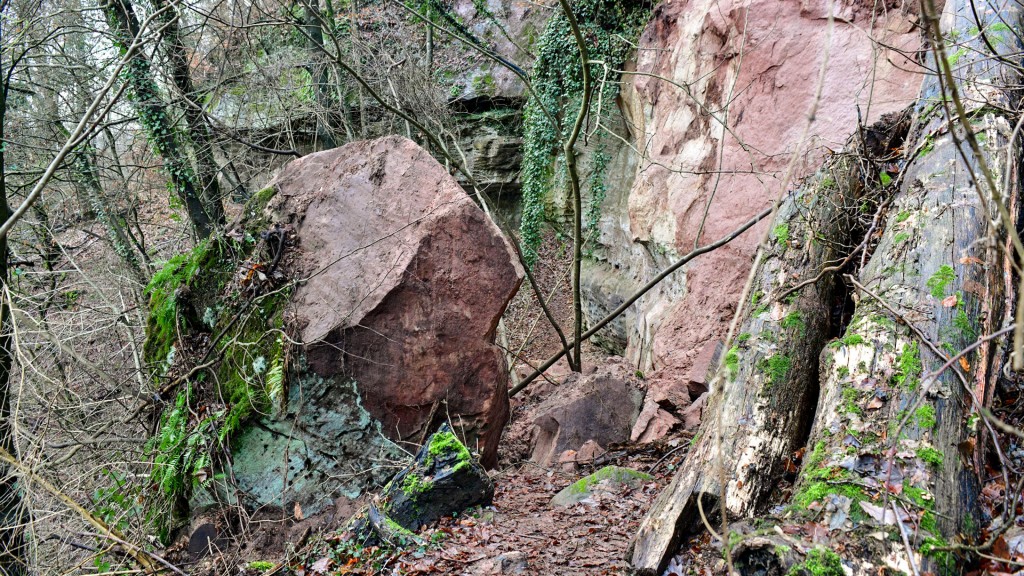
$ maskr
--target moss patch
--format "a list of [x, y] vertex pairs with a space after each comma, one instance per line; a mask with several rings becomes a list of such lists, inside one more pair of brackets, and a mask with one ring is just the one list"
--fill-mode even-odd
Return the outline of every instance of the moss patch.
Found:
[[926, 284], [929, 289], [932, 296], [938, 299], [943, 299], [947, 286], [952, 283], [955, 278], [955, 273], [952, 267], [948, 265], [943, 265], [927, 280]]
[[844, 576], [845, 574], [840, 557], [836, 553], [821, 547], [817, 547], [809, 551], [804, 562], [793, 566], [787, 573], [787, 576], [801, 576], [807, 574], [814, 576]]

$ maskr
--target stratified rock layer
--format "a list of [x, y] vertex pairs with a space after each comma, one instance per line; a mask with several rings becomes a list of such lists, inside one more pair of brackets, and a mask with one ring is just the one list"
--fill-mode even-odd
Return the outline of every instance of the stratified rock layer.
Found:
[[508, 417], [507, 370], [501, 351], [493, 344], [497, 321], [521, 283], [522, 273], [511, 250], [497, 229], [438, 162], [412, 141], [392, 136], [306, 156], [287, 165], [273, 183], [278, 192], [269, 207], [278, 222], [294, 227], [299, 243], [297, 256], [289, 265], [296, 277], [306, 278], [295, 290], [291, 319], [303, 344], [310, 371], [325, 379], [354, 379], [364, 408], [382, 424], [382, 432], [395, 441], [421, 442], [430, 428], [450, 418], [471, 449], [478, 450], [485, 465], [494, 465], [499, 437]]

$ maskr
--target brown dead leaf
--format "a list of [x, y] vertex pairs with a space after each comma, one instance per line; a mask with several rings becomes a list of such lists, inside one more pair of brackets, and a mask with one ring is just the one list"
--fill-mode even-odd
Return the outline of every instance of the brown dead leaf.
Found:
[[879, 397], [875, 395], [869, 402], [866, 407], [869, 410], [876, 410], [880, 408], [884, 405], [884, 401]]
[[975, 264], [979, 265], [984, 263], [982, 260], [976, 257], [972, 256], [964, 256], [958, 261], [962, 264], [968, 265], [969, 264]]
[[298, 502], [294, 502], [293, 513], [295, 520], [303, 520], [304, 517], [302, 508]]
[[954, 294], [947, 297], [942, 300], [942, 306], [946, 308], [951, 308], [956, 306], [958, 302], [958, 294]]
[[961, 357], [960, 356], [959, 361], [961, 368], [965, 371], [969, 371], [970, 369], [970, 365], [968, 361], [967, 361], [965, 357]]

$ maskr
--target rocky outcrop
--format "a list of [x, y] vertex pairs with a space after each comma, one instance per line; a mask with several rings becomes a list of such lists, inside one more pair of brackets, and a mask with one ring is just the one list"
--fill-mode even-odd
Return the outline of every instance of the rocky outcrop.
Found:
[[493, 344], [497, 322], [523, 278], [515, 257], [496, 227], [437, 162], [415, 143], [400, 137], [386, 137], [308, 156], [288, 164], [275, 181], [276, 195], [269, 208], [277, 221], [294, 227], [299, 242], [298, 254], [289, 264], [297, 277], [305, 278], [292, 297], [291, 319], [303, 344], [309, 369], [323, 379], [354, 379], [363, 407], [382, 424], [382, 432], [396, 441], [420, 443], [430, 428], [449, 418], [486, 465], [494, 465], [499, 437], [508, 416], [507, 371], [503, 355]]
[[[498, 443], [509, 413], [507, 365], [494, 341], [497, 322], [521, 282], [522, 270], [497, 228], [439, 163], [413, 141], [389, 136], [307, 156], [288, 164], [270, 187], [258, 195], [264, 207], [249, 205], [244, 219], [213, 247], [197, 251], [212, 272], [188, 277], [183, 287], [162, 286], [159, 294], [173, 294], [170, 327], [180, 326], [187, 336], [176, 342], [176, 330], [157, 330], [161, 324], [153, 319], [147, 346], [147, 359], [177, 358], [169, 373], [183, 373], [190, 350], [213, 339], [212, 332], [230, 333], [213, 387], [200, 378], [195, 389], [213, 407], [226, 400], [230, 428], [211, 429], [218, 421], [201, 421], [193, 432], [173, 432], [178, 442], [198, 443], [205, 433], [227, 435], [231, 440], [230, 475], [198, 470], [204, 479], [190, 497], [192, 511], [219, 504], [284, 507], [299, 518], [325, 510], [338, 498], [353, 500], [386, 480], [409, 460], [399, 446], [416, 447], [442, 422], [452, 422], [454, 433], [488, 465], [495, 464]], [[187, 415], [188, 394], [183, 392], [163, 423], [192, 420]], [[252, 244], [273, 248], [269, 254], [237, 252]], [[203, 467], [187, 459], [178, 468]], [[171, 264], [163, 276], [180, 275]], [[201, 268], [197, 264], [177, 266], [185, 270]]]
[[[625, 76], [619, 102], [630, 147], [621, 144], [611, 155], [616, 170], [629, 169], [627, 182], [610, 182], [595, 236], [601, 245], [593, 252], [603, 274], [582, 281], [597, 298], [587, 307], [596, 312], [615, 298], [605, 287], [618, 285], [627, 290], [644, 283], [674, 257], [725, 235], [781, 195], [780, 182], [794, 153], [799, 154], [793, 178], [808, 175], [830, 148], [838, 149], [857, 125], [858, 107], [866, 126], [885, 113], [904, 108], [916, 96], [921, 77], [913, 55], [918, 46], [917, 15], [901, 3], [872, 14], [872, 4], [854, 0], [831, 2], [784, 0], [688, 0], [658, 4], [640, 42], [635, 76]], [[690, 264], [656, 292], [642, 299], [613, 332], [616, 341], [626, 331], [626, 356], [647, 373], [686, 381], [705, 344], [722, 339], [749, 270], [751, 258], [764, 225]], [[816, 94], [819, 71], [828, 57], [820, 100]], [[817, 101], [817, 112], [802, 141], [810, 108]], [[609, 269], [626, 279], [616, 283], [605, 278]], [[834, 4], [834, 22], [829, 23], [827, 9]]]

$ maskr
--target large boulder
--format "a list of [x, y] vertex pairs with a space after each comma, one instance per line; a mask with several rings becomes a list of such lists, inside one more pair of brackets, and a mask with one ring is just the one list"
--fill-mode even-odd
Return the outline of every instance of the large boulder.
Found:
[[507, 369], [501, 350], [493, 344], [498, 320], [523, 279], [515, 255], [499, 231], [440, 164], [414, 142], [394, 135], [371, 141], [363, 141], [298, 159], [286, 166], [272, 184], [278, 192], [268, 207], [277, 222], [294, 227], [298, 242], [297, 255], [288, 263], [294, 275], [306, 279], [294, 290], [292, 322], [303, 345], [310, 370], [324, 379], [354, 379], [364, 408], [381, 423], [384, 434], [395, 440], [421, 444], [428, 430], [449, 417], [470, 447], [479, 451], [484, 465], [494, 465], [501, 432], [508, 418]]
[[[389, 136], [303, 157], [285, 166], [270, 188], [262, 191], [224, 238], [215, 238], [187, 258], [170, 262], [154, 293], [146, 359], [166, 364], [166, 375], [186, 374], [220, 333], [223, 359], [212, 374], [204, 374], [180, 393], [162, 419], [159, 470], [185, 471], [160, 482], [169, 492], [188, 497], [192, 513], [215, 505], [279, 506], [301, 517], [325, 511], [340, 498], [350, 502], [377, 488], [408, 463], [409, 455], [439, 423], [451, 421], [454, 433], [489, 466], [495, 464], [498, 443], [509, 414], [507, 365], [494, 340], [498, 320], [521, 283], [522, 269], [497, 228], [438, 162], [411, 140]], [[196, 455], [193, 445], [215, 445], [219, 438], [231, 439], [230, 474], [218, 463]], [[206, 405], [211, 416], [198, 421], [189, 406]], [[195, 491], [182, 485], [194, 480]]]

